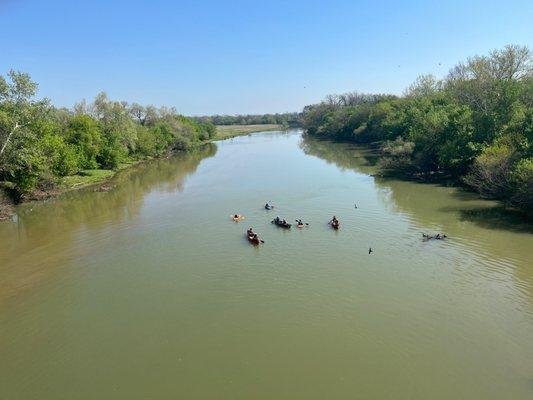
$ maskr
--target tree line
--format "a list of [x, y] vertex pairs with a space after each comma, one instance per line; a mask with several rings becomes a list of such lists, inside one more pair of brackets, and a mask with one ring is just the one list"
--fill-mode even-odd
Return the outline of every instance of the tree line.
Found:
[[322, 103], [306, 106], [302, 112], [302, 125], [309, 135], [378, 145], [382, 155], [380, 165], [386, 171], [426, 179], [445, 178], [459, 180], [486, 198], [500, 199], [531, 214], [533, 210], [533, 71], [532, 52], [526, 47], [511, 45], [499, 50], [495, 50], [484, 56], [474, 56], [452, 68], [446, 77], [438, 79], [431, 75], [420, 76], [402, 95], [348, 93], [328, 96]]
[[288, 127], [295, 127], [300, 125], [300, 114], [295, 112], [293, 113], [281, 113], [273, 114], [251, 115], [223, 115], [203, 116], [193, 117], [194, 120], [198, 122], [208, 122], [217, 125], [245, 125], [268, 124], [276, 124]]
[[35, 96], [38, 86], [28, 74], [11, 70], [5, 77], [0, 75], [0, 185], [16, 200], [20, 200], [23, 196], [36, 190], [46, 191], [59, 185], [62, 177], [77, 174], [89, 169], [117, 169], [121, 163], [161, 156], [172, 150], [186, 150], [215, 136], [216, 130], [213, 124], [207, 121], [194, 121], [177, 113], [174, 108], [147, 106], [121, 101], [111, 101], [105, 93], [98, 94], [92, 103], [80, 102], [71, 110], [53, 107], [48, 99], [36, 100]]

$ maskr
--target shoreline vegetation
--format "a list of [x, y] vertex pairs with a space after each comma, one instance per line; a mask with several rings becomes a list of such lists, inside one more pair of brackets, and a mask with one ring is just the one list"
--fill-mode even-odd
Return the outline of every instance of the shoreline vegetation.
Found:
[[304, 108], [301, 119], [303, 128], [308, 136], [367, 145], [380, 150], [379, 166], [383, 174], [429, 182], [441, 181], [464, 186], [479, 194], [481, 198], [498, 200], [511, 209], [518, 210], [528, 217], [533, 216], [533, 63], [531, 51], [527, 47], [507, 46], [503, 49], [492, 51], [486, 56], [471, 57], [452, 68], [447, 76], [440, 80], [431, 75], [422, 75], [401, 95], [349, 93], [329, 96], [319, 104], [309, 105]]
[[[19, 204], [46, 200], [60, 195], [67, 192], [94, 186], [96, 191], [107, 191], [113, 187], [105, 185], [113, 179], [119, 172], [144, 162], [148, 162], [159, 159], [169, 157], [178, 152], [177, 150], [167, 152], [165, 155], [154, 157], [149, 157], [142, 159], [123, 162], [113, 169], [94, 169], [80, 170], [77, 174], [64, 176], [57, 182], [55, 186], [44, 191], [40, 190], [35, 190], [29, 193], [17, 202], [12, 198], [0, 187], [0, 221], [9, 219], [16, 214], [16, 206]], [[224, 140], [257, 132], [276, 131], [289, 129], [286, 126], [274, 124], [256, 124], [254, 125], [242, 125], [216, 126], [216, 134], [209, 140], [203, 141], [186, 150], [179, 150], [189, 152], [214, 141]]]
[[[166, 157], [176, 152], [192, 150], [212, 141], [263, 130], [280, 130], [281, 124], [256, 125], [245, 127], [233, 124], [244, 116], [234, 117], [231, 127], [218, 128], [206, 118], [189, 118], [177, 113], [175, 108], [147, 106], [110, 100], [105, 93], [99, 93], [91, 104], [84, 100], [74, 106], [72, 110], [54, 107], [48, 99], [36, 100], [37, 85], [28, 74], [12, 70], [5, 77], [0, 74], [0, 220], [9, 218], [15, 213], [15, 205], [25, 202], [44, 200], [70, 190], [105, 183], [119, 171], [144, 161]], [[102, 186], [98, 191], [108, 191], [108, 187]]]
[[25, 73], [10, 71], [5, 78], [0, 75], [0, 219], [8, 218], [13, 212], [15, 203], [44, 199], [72, 189], [104, 183], [122, 169], [143, 161], [165, 157], [177, 151], [187, 151], [206, 143], [252, 133], [302, 127], [307, 135], [318, 138], [356, 143], [378, 149], [381, 174], [422, 181], [461, 185], [479, 194], [481, 198], [500, 200], [508, 208], [518, 210], [528, 217], [533, 216], [533, 63], [531, 51], [527, 47], [507, 46], [486, 55], [472, 57], [452, 68], [447, 76], [440, 80], [431, 75], [421, 75], [402, 95], [349, 93], [329, 96], [320, 103], [306, 106], [301, 113], [253, 115], [223, 115], [188, 117], [178, 114], [174, 108], [146, 106], [109, 100], [105, 93], [100, 93], [90, 105], [84, 99], [71, 110], [53, 107], [48, 100], [34, 100], [37, 84]]

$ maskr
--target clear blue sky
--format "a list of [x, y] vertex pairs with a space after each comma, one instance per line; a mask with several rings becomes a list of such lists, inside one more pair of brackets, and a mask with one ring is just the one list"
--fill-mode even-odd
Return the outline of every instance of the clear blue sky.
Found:
[[0, 0], [0, 74], [12, 68], [28, 72], [40, 85], [39, 95], [48, 97], [58, 106], [71, 106], [82, 98], [92, 99], [99, 91], [106, 91], [111, 98], [148, 104], [175, 106], [179, 112], [189, 115], [224, 113], [228, 114], [297, 111], [307, 104], [319, 101], [327, 94], [351, 91], [399, 93], [421, 73], [432, 73], [441, 77], [457, 62], [471, 55], [482, 54], [510, 43], [533, 46], [533, 0], [515, 1], [354, 1], [271, 1], [185, 1], [153, 0], [149, 1], [77, 0]]

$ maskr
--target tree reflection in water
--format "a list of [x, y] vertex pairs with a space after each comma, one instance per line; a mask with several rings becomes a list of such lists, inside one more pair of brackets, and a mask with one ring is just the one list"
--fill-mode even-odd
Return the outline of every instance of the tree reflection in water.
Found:
[[216, 144], [209, 144], [187, 153], [179, 153], [168, 158], [146, 162], [118, 173], [108, 184], [114, 188], [107, 192], [94, 192], [94, 186], [70, 192], [46, 202], [27, 204], [19, 208], [19, 214], [14, 223], [4, 223], [0, 225], [0, 273], [4, 281], [0, 289], [0, 307], [11, 297], [22, 291], [30, 290], [35, 286], [48, 279], [69, 259], [75, 259], [91, 249], [92, 247], [73, 244], [70, 252], [60, 251], [65, 248], [65, 242], [79, 240], [85, 230], [100, 229], [107, 224], [116, 226], [138, 215], [146, 195], [154, 190], [171, 192], [176, 190], [181, 191], [187, 176], [195, 172], [203, 159], [215, 156], [217, 149]]
[[515, 266], [513, 274], [517, 279], [520, 287], [527, 288], [529, 298], [533, 300], [533, 274], [530, 267], [530, 237], [532, 226], [511, 211], [503, 209], [499, 203], [480, 199], [476, 194], [467, 192], [460, 188], [412, 181], [380, 176], [377, 164], [378, 158], [375, 151], [367, 147], [312, 138], [304, 135], [299, 145], [306, 154], [317, 157], [335, 165], [344, 170], [352, 170], [359, 174], [373, 175], [373, 183], [378, 192], [378, 197], [386, 208], [392, 207], [393, 212], [403, 214], [413, 227], [413, 234], [432, 232], [444, 232], [457, 244], [464, 246], [465, 250], [475, 249], [482, 254], [486, 253], [486, 260], [499, 260]]

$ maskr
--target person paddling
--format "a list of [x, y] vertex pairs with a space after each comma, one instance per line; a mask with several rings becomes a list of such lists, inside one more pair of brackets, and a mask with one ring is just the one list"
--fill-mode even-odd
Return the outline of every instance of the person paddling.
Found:
[[296, 219], [295, 221], [297, 222], [297, 226], [300, 228], [304, 227], [304, 225], [310, 226], [309, 225], [309, 223], [305, 223], [301, 220], [303, 219]]
[[436, 240], [443, 240], [447, 238], [447, 235], [438, 233], [435, 235], [429, 235], [424, 233], [422, 234], [424, 242], [425, 241], [428, 241], [433, 239]]

